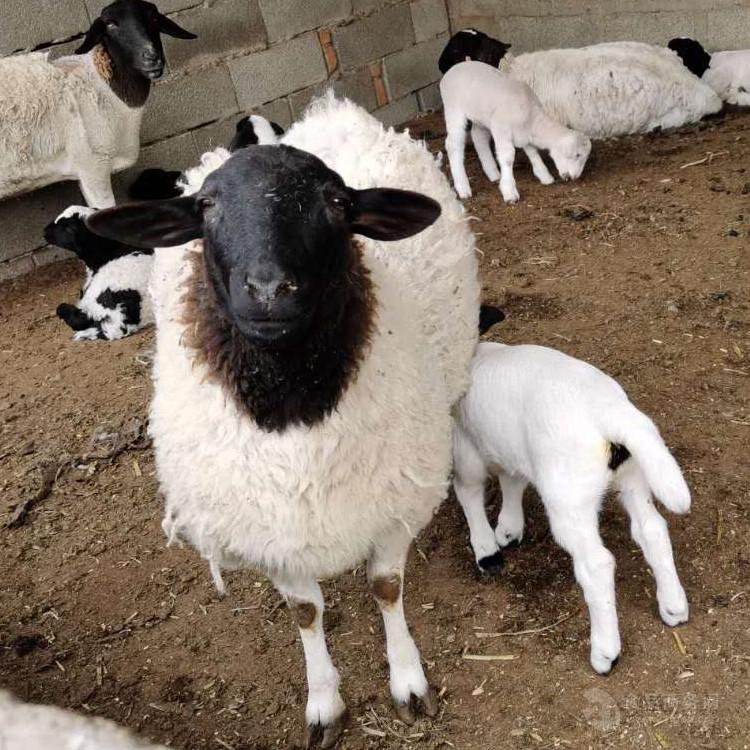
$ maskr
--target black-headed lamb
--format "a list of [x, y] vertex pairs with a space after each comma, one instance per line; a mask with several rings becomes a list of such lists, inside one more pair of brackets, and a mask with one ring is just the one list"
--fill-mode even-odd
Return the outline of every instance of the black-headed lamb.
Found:
[[316, 580], [349, 570], [366, 560], [372, 591], [384, 617], [392, 696], [401, 719], [411, 722], [418, 702], [429, 716], [439, 710], [405, 620], [402, 599], [405, 561], [412, 538], [427, 524], [446, 493], [451, 464], [451, 408], [468, 386], [468, 366], [476, 344], [479, 304], [474, 240], [461, 207], [432, 154], [407, 135], [387, 130], [362, 108], [329, 96], [316, 101], [278, 146], [251, 146], [232, 155], [221, 149], [204, 156], [202, 166], [187, 173], [190, 196], [105, 210], [87, 219], [92, 230], [124, 242], [157, 246], [153, 285], [157, 326], [155, 389], [150, 419], [159, 480], [166, 497], [165, 530], [169, 536], [186, 538], [209, 560], [215, 580], [221, 585], [221, 568], [252, 567], [267, 572], [295, 614], [305, 653], [309, 691], [305, 718], [311, 739], [329, 748], [340, 734], [345, 707], [323, 634], [323, 596]]
[[481, 61], [500, 69], [530, 86], [541, 102], [548, 115], [564, 125], [598, 139], [673, 127], [696, 121], [721, 109], [722, 101], [711, 88], [688, 71], [673, 51], [663, 47], [634, 42], [609, 42], [578, 48], [542, 50], [514, 56], [507, 51], [511, 47], [475, 29], [464, 29], [453, 35], [442, 52], [438, 65], [443, 74], [453, 66], [468, 59]]
[[85, 217], [92, 214], [94, 209], [72, 205], [45, 228], [45, 238], [48, 243], [74, 252], [86, 267], [86, 277], [79, 300], [75, 304], [63, 303], [58, 306], [56, 313], [74, 332], [73, 340], [113, 340], [125, 337], [154, 322], [153, 305], [148, 291], [153, 265], [153, 249], [136, 247], [95, 235], [85, 224]]
[[[607, 489], [613, 484], [631, 521], [631, 533], [654, 573], [659, 612], [666, 625], [675, 626], [688, 620], [688, 602], [675, 567], [667, 523], [654, 507], [652, 493], [673, 513], [686, 513], [690, 507], [690, 493], [681, 472], [652, 421], [634, 406], [618, 383], [593, 366], [552, 349], [540, 346], [481, 343], [473, 362], [470, 388], [460, 404], [454, 436], [455, 493], [464, 511], [477, 564], [483, 572], [498, 572], [502, 563], [501, 548], [521, 541], [524, 531], [523, 492], [532, 483], [543, 500], [554, 539], [572, 556], [575, 576], [582, 589], [589, 610], [591, 627], [590, 660], [595, 671], [605, 674], [617, 663], [621, 647], [615, 599], [614, 556], [602, 545], [597, 518]], [[494, 532], [487, 519], [484, 503], [485, 481], [490, 472], [498, 477], [502, 493], [502, 505]]]
[[141, 118], [153, 82], [163, 74], [165, 62], [160, 33], [188, 40], [196, 37], [159, 12], [157, 6], [143, 0], [118, 0], [104, 8], [91, 26], [76, 54], [50, 61], [44, 52], [0, 58], [0, 199], [22, 193], [62, 180], [78, 180], [86, 203], [90, 206], [101, 208], [116, 205], [111, 185], [111, 174], [135, 164], [139, 153]]

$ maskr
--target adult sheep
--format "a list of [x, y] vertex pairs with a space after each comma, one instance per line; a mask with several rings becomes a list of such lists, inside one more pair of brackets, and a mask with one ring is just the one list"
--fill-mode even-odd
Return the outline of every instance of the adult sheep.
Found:
[[159, 12], [157, 6], [143, 0], [118, 0], [104, 8], [91, 26], [75, 55], [49, 61], [45, 52], [0, 58], [0, 199], [33, 190], [58, 181], [77, 179], [88, 206], [103, 208], [115, 205], [110, 174], [133, 165], [139, 154], [141, 120], [152, 82], [162, 75], [165, 63], [160, 33], [188, 40], [196, 37]]
[[277, 146], [251, 146], [230, 156], [223, 148], [204, 156], [202, 166], [186, 173], [189, 196], [104, 210], [86, 220], [92, 231], [134, 245], [181, 246], [156, 250], [153, 284], [157, 330], [154, 397], [150, 421], [160, 483], [166, 498], [165, 532], [188, 539], [208, 560], [220, 588], [222, 568], [253, 567], [268, 574], [296, 616], [306, 657], [309, 691], [306, 712], [309, 740], [330, 748], [340, 734], [345, 707], [339, 691], [339, 677], [326, 647], [322, 621], [324, 601], [317, 580], [352, 569], [366, 559], [371, 588], [383, 615], [392, 695], [400, 718], [410, 723], [417, 701], [429, 716], [439, 710], [405, 620], [402, 600], [404, 567], [411, 539], [426, 525], [446, 493], [451, 464], [451, 409], [468, 385], [468, 366], [476, 344], [479, 303], [475, 244], [464, 213], [437, 163], [424, 145], [384, 127], [361, 107], [329, 96], [318, 100]]

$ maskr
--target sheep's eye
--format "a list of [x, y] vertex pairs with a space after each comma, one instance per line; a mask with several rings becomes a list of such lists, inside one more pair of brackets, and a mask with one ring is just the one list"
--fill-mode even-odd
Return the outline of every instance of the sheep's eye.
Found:
[[198, 202], [199, 207], [204, 211], [214, 206], [216, 202], [212, 198], [206, 197], [201, 197]]
[[106, 25], [107, 30], [111, 31], [115, 30], [119, 27], [118, 26], [117, 22], [113, 21], [109, 21]]
[[350, 203], [348, 199], [344, 197], [333, 197], [331, 200], [332, 205], [339, 209], [344, 210], [349, 209]]

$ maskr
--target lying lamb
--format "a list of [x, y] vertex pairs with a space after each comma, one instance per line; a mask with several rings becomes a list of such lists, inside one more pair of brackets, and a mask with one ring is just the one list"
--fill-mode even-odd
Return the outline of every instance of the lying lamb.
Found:
[[723, 101], [733, 105], [750, 106], [750, 50], [735, 50], [715, 52], [709, 55], [700, 43], [688, 38], [675, 38], [669, 42], [668, 47], [677, 53], [687, 68], [712, 88]]
[[122, 338], [154, 322], [152, 301], [148, 291], [153, 263], [153, 250], [127, 245], [95, 235], [85, 225], [84, 218], [95, 210], [80, 206], [71, 206], [45, 228], [45, 238], [48, 243], [73, 251], [86, 265], [86, 278], [79, 301], [75, 305], [66, 303], [58, 305], [57, 314], [75, 333], [73, 337], [75, 341], [100, 339], [111, 340]]
[[[500, 189], [505, 203], [516, 203], [520, 198], [513, 174], [515, 148], [523, 148], [531, 163], [534, 175], [544, 184], [551, 184], [554, 180], [537, 149], [548, 149], [562, 179], [576, 179], [580, 176], [590, 153], [591, 143], [588, 137], [562, 126], [545, 113], [538, 98], [528, 86], [481, 62], [467, 61], [453, 66], [442, 79], [440, 85], [447, 131], [446, 147], [455, 189], [462, 199], [470, 197], [471, 191], [464, 164], [466, 126], [470, 122], [473, 142], [487, 178], [492, 181], [500, 180]], [[492, 154], [490, 138], [494, 140], [499, 172]]]
[[75, 55], [49, 61], [45, 52], [0, 58], [0, 199], [64, 180], [78, 180], [85, 200], [91, 207], [109, 207], [115, 204], [111, 183], [111, 173], [132, 166], [138, 157], [142, 114], [153, 81], [162, 75], [165, 63], [160, 33], [183, 39], [197, 38], [157, 11], [157, 6], [143, 0], [118, 0], [103, 9], [90, 28]]
[[317, 101], [276, 147], [252, 146], [230, 155], [223, 148], [204, 156], [202, 166], [187, 173], [189, 196], [110, 209], [87, 218], [91, 230], [126, 243], [179, 247], [157, 250], [153, 281], [157, 326], [154, 398], [149, 419], [160, 483], [166, 497], [165, 532], [189, 539], [210, 562], [215, 581], [221, 587], [221, 568], [254, 567], [269, 575], [296, 617], [306, 658], [309, 691], [306, 718], [310, 741], [331, 747], [341, 732], [345, 706], [339, 691], [339, 675], [328, 654], [323, 627], [323, 596], [317, 580], [350, 570], [365, 560], [372, 589], [384, 620], [392, 695], [401, 720], [413, 722], [416, 703], [431, 717], [439, 710], [405, 620], [402, 598], [404, 569], [411, 538], [427, 524], [446, 493], [451, 463], [451, 408], [468, 386], [468, 367], [477, 341], [478, 287], [474, 240], [461, 207], [427, 147], [384, 127], [359, 106], [327, 96]]
[[[688, 620], [688, 602], [676, 572], [667, 524], [654, 507], [651, 492], [674, 513], [686, 513], [690, 507], [690, 493], [678, 466], [650, 419], [636, 409], [616, 382], [593, 366], [551, 349], [537, 346], [505, 346], [494, 343], [481, 343], [473, 362], [471, 387], [461, 403], [454, 437], [455, 491], [469, 524], [471, 542], [479, 568], [495, 573], [503, 562], [499, 548], [522, 539], [524, 522], [522, 500], [525, 487], [531, 482], [540, 493], [554, 538], [573, 557], [574, 571], [589, 609], [591, 624], [591, 664], [598, 673], [607, 674], [620, 656], [620, 640], [615, 602], [614, 558], [602, 543], [598, 528], [598, 515], [606, 491], [613, 483], [631, 520], [631, 533], [654, 573], [660, 614], [666, 625], [675, 626]], [[504, 499], [494, 534], [485, 514], [484, 487], [488, 471], [498, 476]]]
[[674, 52], [666, 48], [634, 42], [611, 42], [579, 48], [544, 50], [513, 56], [506, 51], [511, 47], [474, 29], [465, 29], [455, 34], [449, 41], [439, 59], [440, 72], [445, 73], [453, 66], [468, 59], [480, 60], [502, 70], [530, 86], [537, 95], [548, 115], [567, 126], [595, 138], [604, 138], [673, 127], [696, 121], [721, 109], [722, 101], [708, 85], [689, 73]]

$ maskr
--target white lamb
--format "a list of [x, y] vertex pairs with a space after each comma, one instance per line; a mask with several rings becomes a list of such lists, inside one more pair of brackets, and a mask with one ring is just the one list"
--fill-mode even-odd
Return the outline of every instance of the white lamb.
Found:
[[62, 180], [78, 180], [87, 205], [101, 208], [115, 205], [110, 175], [132, 165], [138, 159], [142, 113], [153, 81], [161, 76], [165, 64], [160, 32], [184, 39], [197, 38], [158, 11], [156, 6], [143, 0], [118, 0], [104, 8], [91, 27], [76, 54], [51, 61], [44, 52], [0, 58], [0, 199], [19, 194]]
[[183, 246], [157, 250], [153, 283], [157, 324], [154, 397], [150, 422], [160, 483], [166, 497], [165, 532], [189, 539], [209, 562], [218, 586], [222, 587], [220, 568], [251, 567], [265, 571], [288, 601], [298, 623], [306, 657], [309, 691], [306, 712], [309, 739], [330, 748], [340, 734], [345, 707], [323, 632], [323, 596], [316, 580], [350, 570], [366, 559], [368, 575], [384, 620], [392, 695], [401, 719], [413, 722], [415, 700], [432, 716], [439, 710], [403, 615], [403, 571], [411, 539], [427, 524], [446, 492], [451, 463], [451, 408], [468, 386], [468, 368], [477, 340], [478, 286], [474, 241], [462, 209], [426, 146], [382, 126], [361, 107], [329, 96], [318, 100], [277, 146], [250, 146], [231, 155], [221, 149], [204, 156], [202, 167], [186, 172], [190, 196], [105, 210], [87, 220], [92, 230], [127, 243]]
[[[522, 500], [525, 487], [533, 483], [543, 502], [554, 538], [572, 556], [575, 574], [589, 609], [591, 625], [591, 664], [598, 673], [607, 674], [620, 656], [620, 643], [615, 600], [614, 558], [602, 543], [598, 528], [598, 516], [607, 488], [614, 485], [631, 520], [631, 533], [654, 573], [660, 616], [671, 627], [688, 620], [688, 601], [676, 572], [667, 523], [654, 507], [652, 492], [671, 512], [686, 513], [690, 507], [690, 492], [677, 465], [652, 421], [633, 406], [618, 383], [591, 365], [551, 349], [537, 346], [481, 343], [472, 365], [472, 383], [460, 406], [454, 438], [455, 491], [469, 524], [471, 542], [479, 568], [495, 573], [503, 562], [499, 549], [522, 539], [524, 523]], [[502, 506], [494, 533], [484, 509], [484, 484], [488, 473], [497, 474], [502, 492]]]
[[721, 109], [722, 101], [708, 85], [691, 74], [672, 51], [663, 47], [634, 42], [610, 42], [579, 48], [542, 50], [514, 56], [506, 51], [511, 47], [475, 29], [465, 29], [454, 35], [447, 44], [439, 60], [439, 68], [444, 74], [454, 65], [467, 59], [480, 60], [502, 70], [531, 87], [547, 113], [560, 123], [598, 139], [673, 127], [696, 121]]
[[[446, 147], [455, 189], [462, 199], [470, 197], [471, 192], [464, 164], [465, 137], [467, 126], [470, 122], [472, 138], [484, 171], [490, 181], [500, 181], [500, 189], [505, 203], [516, 203], [520, 198], [513, 174], [515, 148], [522, 148], [530, 160], [534, 175], [544, 184], [551, 184], [554, 180], [537, 149], [548, 150], [562, 178], [575, 180], [580, 176], [590, 153], [591, 143], [587, 136], [564, 127], [546, 114], [534, 92], [526, 85], [481, 62], [468, 61], [456, 64], [444, 75], [440, 85], [447, 131]], [[490, 142], [493, 138], [500, 172], [493, 158]]]

